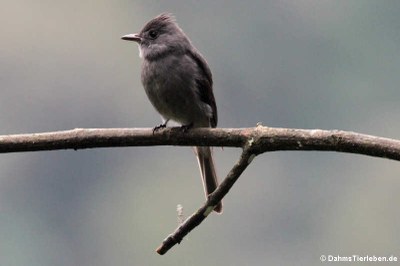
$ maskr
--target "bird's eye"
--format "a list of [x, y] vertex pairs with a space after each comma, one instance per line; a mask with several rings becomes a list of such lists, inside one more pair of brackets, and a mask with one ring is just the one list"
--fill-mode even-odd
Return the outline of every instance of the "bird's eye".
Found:
[[150, 30], [152, 31], [149, 31], [149, 36], [153, 39], [157, 38], [158, 36], [158, 32], [154, 30]]

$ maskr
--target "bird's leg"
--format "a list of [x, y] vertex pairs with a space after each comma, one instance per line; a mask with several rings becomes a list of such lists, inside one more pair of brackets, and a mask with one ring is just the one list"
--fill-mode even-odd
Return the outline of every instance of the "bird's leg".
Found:
[[193, 123], [191, 123], [187, 125], [183, 125], [179, 128], [183, 131], [182, 132], [186, 133], [187, 131], [193, 127]]
[[167, 124], [169, 120], [168, 118], [167, 120], [163, 121], [165, 122], [161, 124], [154, 127], [153, 130], [153, 134], [159, 130], [165, 128], [166, 128]]

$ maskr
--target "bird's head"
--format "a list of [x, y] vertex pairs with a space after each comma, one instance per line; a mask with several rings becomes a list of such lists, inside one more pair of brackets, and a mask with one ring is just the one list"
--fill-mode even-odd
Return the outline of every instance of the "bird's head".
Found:
[[163, 13], [147, 23], [139, 33], [131, 34], [122, 36], [123, 40], [133, 41], [139, 43], [139, 56], [148, 60], [155, 60], [171, 53], [183, 53], [187, 47], [190, 47], [190, 41], [176, 23], [174, 18], [171, 14]]

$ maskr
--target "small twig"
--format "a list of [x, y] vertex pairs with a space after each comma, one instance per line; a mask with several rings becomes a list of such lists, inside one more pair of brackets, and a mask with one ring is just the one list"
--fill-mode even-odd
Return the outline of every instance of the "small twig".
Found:
[[183, 207], [181, 204], [178, 204], [177, 207], [177, 216], [178, 224], [181, 225], [184, 221]]
[[157, 249], [156, 251], [161, 255], [165, 254], [166, 252], [176, 244], [179, 244], [186, 235], [203, 221], [213, 210], [217, 203], [221, 201], [231, 188], [256, 155], [252, 153], [250, 147], [246, 147], [243, 151], [239, 160], [230, 171], [224, 180], [212, 194], [210, 194], [208, 199], [201, 208], [200, 208], [183, 222], [174, 232], [167, 237]]

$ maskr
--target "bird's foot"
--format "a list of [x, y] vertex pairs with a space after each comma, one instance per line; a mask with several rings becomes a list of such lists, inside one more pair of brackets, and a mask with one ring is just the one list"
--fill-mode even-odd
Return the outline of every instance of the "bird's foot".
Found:
[[193, 123], [191, 123], [187, 125], [182, 125], [180, 128], [183, 133], [185, 133], [190, 129], [193, 127]]
[[157, 126], [156, 125], [153, 129], [153, 134], [158, 131], [162, 129], [166, 128], [166, 123], [162, 123], [164, 124], [161, 124]]

